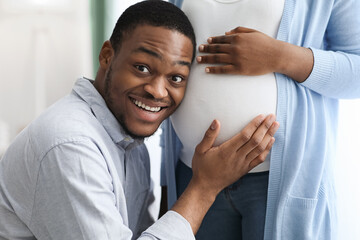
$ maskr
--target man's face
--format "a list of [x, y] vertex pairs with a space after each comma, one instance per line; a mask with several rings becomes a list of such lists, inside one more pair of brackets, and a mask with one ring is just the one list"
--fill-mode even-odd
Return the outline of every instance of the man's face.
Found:
[[109, 59], [102, 59], [102, 53], [100, 53], [100, 63], [101, 67], [105, 66], [105, 75], [100, 82], [96, 78], [95, 86], [104, 98], [109, 108], [122, 126], [128, 134], [136, 138], [141, 138], [152, 135], [158, 128], [161, 122], [175, 111], [184, 97], [185, 90], [190, 69], [193, 48], [191, 40], [184, 35], [176, 31], [167, 29], [163, 27], [157, 27], [146, 25], [141, 25], [129, 34], [125, 35], [116, 55], [114, 55], [112, 47], [106, 48], [106, 42], [101, 51], [109, 51], [113, 54], [103, 54], [103, 56], [110, 56]]

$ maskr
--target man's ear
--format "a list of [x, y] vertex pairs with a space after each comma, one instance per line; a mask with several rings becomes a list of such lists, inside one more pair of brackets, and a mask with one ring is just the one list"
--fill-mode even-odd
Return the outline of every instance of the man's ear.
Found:
[[111, 44], [109, 40], [108, 40], [104, 42], [99, 55], [99, 60], [100, 68], [104, 69], [105, 70], [109, 68], [112, 59], [114, 55], [114, 51]]

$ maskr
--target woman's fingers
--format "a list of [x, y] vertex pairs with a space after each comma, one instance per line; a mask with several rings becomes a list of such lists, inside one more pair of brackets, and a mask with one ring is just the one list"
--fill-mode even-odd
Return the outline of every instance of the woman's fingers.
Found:
[[235, 34], [240, 33], [246, 33], [255, 32], [256, 30], [244, 27], [239, 27], [241, 26], [237, 27], [225, 33], [227, 35]]
[[227, 44], [203, 44], [199, 46], [199, 52], [206, 53], [230, 53], [231, 51], [231, 44], [225, 43]]
[[217, 64], [221, 64], [219, 63], [226, 64], [226, 63], [231, 64], [232, 62], [232, 58], [229, 54], [225, 54], [219, 53], [220, 54], [215, 54], [200, 56], [199, 55], [196, 59], [198, 63], [202, 63]]
[[219, 36], [209, 37], [207, 40], [208, 43], [210, 44], [223, 43], [221, 44], [231, 43], [232, 39], [232, 36], [230, 35], [223, 35]]

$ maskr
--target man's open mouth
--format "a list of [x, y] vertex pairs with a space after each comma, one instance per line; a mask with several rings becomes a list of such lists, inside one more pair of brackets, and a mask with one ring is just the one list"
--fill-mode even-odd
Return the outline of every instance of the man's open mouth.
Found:
[[155, 112], [159, 112], [162, 108], [160, 107], [152, 107], [145, 104], [138, 100], [132, 99], [131, 99], [134, 104], [140, 108], [147, 111], [157, 113]]

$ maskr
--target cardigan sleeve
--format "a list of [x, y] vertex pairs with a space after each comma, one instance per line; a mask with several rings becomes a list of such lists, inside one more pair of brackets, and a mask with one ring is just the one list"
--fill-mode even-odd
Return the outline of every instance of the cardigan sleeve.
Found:
[[314, 64], [312, 72], [306, 81], [301, 84], [306, 87], [322, 95], [332, 98], [360, 98], [360, 13], [360, 1], [356, 0], [339, 0], [334, 2], [325, 34], [324, 41], [324, 49], [311, 48], [314, 55]]

